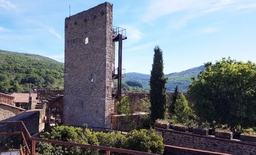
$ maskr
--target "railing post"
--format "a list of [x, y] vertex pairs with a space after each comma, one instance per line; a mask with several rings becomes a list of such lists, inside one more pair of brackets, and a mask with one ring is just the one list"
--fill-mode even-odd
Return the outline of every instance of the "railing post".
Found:
[[32, 140], [32, 155], [36, 155], [36, 141]]
[[108, 149], [106, 152], [106, 155], [110, 155], [110, 151]]

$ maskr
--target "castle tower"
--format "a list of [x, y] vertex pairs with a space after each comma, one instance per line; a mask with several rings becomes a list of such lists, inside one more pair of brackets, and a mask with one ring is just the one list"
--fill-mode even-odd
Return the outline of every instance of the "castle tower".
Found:
[[111, 112], [113, 112], [114, 106], [114, 101], [112, 97], [112, 92], [113, 82], [112, 75], [115, 65], [115, 45], [112, 36], [113, 32], [112, 25], [112, 4], [106, 2], [95, 7], [66, 18], [65, 21], [65, 64], [64, 87], [64, 98], [63, 121], [64, 125], [72, 125], [79, 126], [86, 124], [90, 127], [111, 128]]

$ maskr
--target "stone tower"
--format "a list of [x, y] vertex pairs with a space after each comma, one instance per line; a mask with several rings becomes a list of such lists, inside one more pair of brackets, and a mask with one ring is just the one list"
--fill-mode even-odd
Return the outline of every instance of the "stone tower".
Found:
[[112, 37], [113, 32], [112, 25], [112, 4], [106, 2], [90, 9], [71, 16], [65, 19], [65, 64], [64, 87], [64, 98], [63, 121], [64, 125], [70, 125], [79, 126], [86, 124], [90, 127], [111, 128], [111, 114], [113, 111], [114, 105], [114, 101], [112, 97], [112, 92], [113, 82], [112, 75], [115, 65], [115, 46]]

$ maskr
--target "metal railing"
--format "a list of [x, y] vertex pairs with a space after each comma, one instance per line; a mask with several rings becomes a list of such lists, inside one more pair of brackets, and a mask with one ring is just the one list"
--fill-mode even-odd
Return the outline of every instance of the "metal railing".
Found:
[[[55, 140], [47, 139], [32, 137], [28, 131], [23, 121], [16, 121], [12, 122], [0, 122], [0, 124], [4, 124], [21, 125], [23, 129], [22, 131], [16, 131], [11, 133], [3, 132], [0, 133], [0, 137], [1, 135], [16, 134], [20, 134], [22, 135], [25, 148], [24, 149], [25, 153], [31, 155], [36, 155], [36, 146], [37, 142], [43, 142], [48, 143], [61, 145], [68, 146], [84, 148], [107, 151], [106, 152], [106, 155], [110, 155], [111, 152], [122, 153], [137, 155], [157, 155], [153, 153], [152, 153], [137, 151], [125, 149], [110, 147], [103, 146], [99, 146], [87, 144], [83, 144], [71, 142]], [[28, 141], [31, 141], [31, 145], [29, 145]]]

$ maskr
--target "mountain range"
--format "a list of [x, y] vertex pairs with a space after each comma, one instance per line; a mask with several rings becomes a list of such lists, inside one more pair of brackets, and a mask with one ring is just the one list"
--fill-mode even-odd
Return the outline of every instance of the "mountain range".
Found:
[[[63, 88], [63, 79], [64, 65], [62, 62], [58, 62], [50, 58], [44, 56], [33, 54], [22, 53], [0, 50], [0, 92], [8, 93], [15, 92], [25, 92], [29, 91], [29, 87], [40, 88], [45, 87], [54, 89]], [[184, 71], [167, 74], [164, 76], [168, 79], [166, 85], [166, 91], [170, 92], [174, 91], [175, 87], [178, 86], [180, 92], [186, 92], [188, 87], [191, 83], [191, 77], [197, 77], [200, 71], [205, 70], [204, 66], [200, 66], [198, 67], [192, 68]], [[138, 82], [143, 86], [143, 90], [148, 91], [150, 90], [149, 82], [150, 78], [150, 74], [144, 74], [132, 72], [126, 74], [123, 80], [124, 83], [128, 81], [134, 81]]]
[[[178, 86], [180, 92], [186, 92], [188, 87], [191, 83], [192, 82], [191, 78], [194, 77], [196, 78], [199, 73], [205, 69], [205, 68], [202, 64], [202, 66], [192, 68], [184, 71], [171, 73], [170, 74], [166, 74], [165, 77], [168, 78], [166, 85], [166, 90], [169, 92], [173, 92], [176, 86]], [[129, 72], [131, 73], [126, 73], [124, 80], [123, 78], [124, 83], [126, 81], [135, 81], [140, 82], [143, 86], [144, 89], [149, 90], [150, 88], [149, 84], [150, 76], [149, 74], [144, 74], [133, 72]]]

